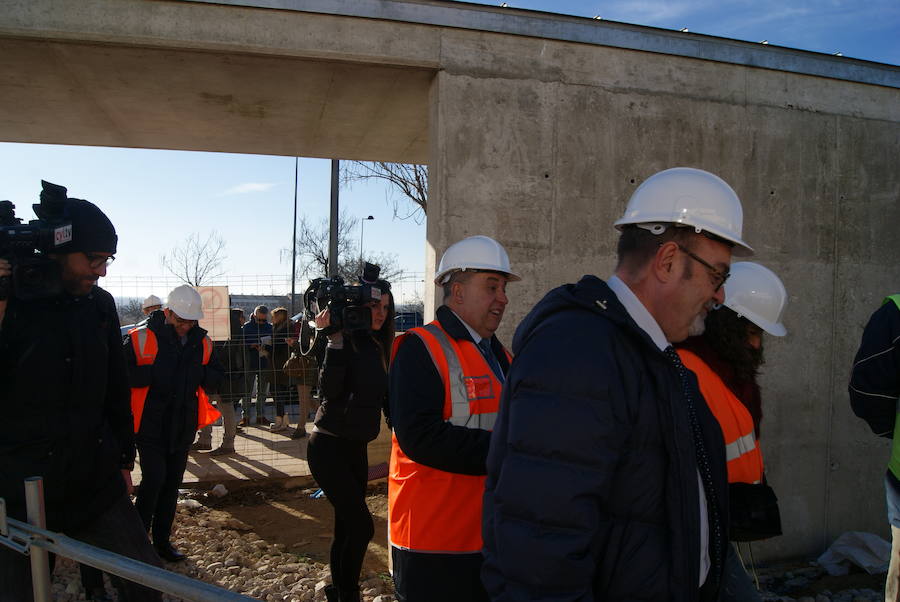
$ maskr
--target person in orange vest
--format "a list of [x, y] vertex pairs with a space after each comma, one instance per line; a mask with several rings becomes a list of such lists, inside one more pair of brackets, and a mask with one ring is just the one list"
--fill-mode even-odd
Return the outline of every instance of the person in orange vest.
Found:
[[[731, 264], [730, 277], [725, 284], [725, 299], [721, 308], [710, 312], [704, 321], [696, 321], [692, 326], [691, 337], [675, 346], [684, 365], [696, 374], [701, 392], [721, 428], [725, 445], [731, 509], [731, 544], [726, 553], [723, 581], [719, 600], [723, 602], [757, 601], [762, 599], [735, 551], [736, 541], [763, 539], [780, 534], [780, 522], [775, 530], [750, 534], [740, 533], [746, 513], [739, 510], [747, 503], [746, 485], [761, 487], [765, 480], [763, 460], [759, 444], [760, 423], [762, 416], [760, 392], [756, 377], [763, 360], [762, 332], [781, 337], [787, 332], [781, 321], [787, 299], [785, 287], [776, 274], [758, 263], [739, 262]], [[767, 530], [774, 525], [761, 525]]]
[[389, 531], [396, 596], [402, 602], [480, 601], [488, 599], [480, 578], [482, 559], [481, 517], [488, 448], [502, 388], [512, 358], [494, 334], [500, 324], [508, 302], [506, 285], [521, 278], [511, 271], [507, 254], [501, 245], [487, 236], [472, 236], [450, 246], [443, 255], [434, 282], [443, 287], [443, 305], [437, 309], [435, 322], [409, 330], [395, 340], [390, 377], [390, 416], [394, 430], [389, 475]]
[[170, 543], [170, 532], [175, 517], [178, 491], [186, 467], [189, 450], [196, 431], [218, 419], [219, 413], [210, 405], [207, 394], [216, 392], [223, 375], [223, 369], [212, 352], [213, 345], [205, 330], [196, 321], [203, 317], [201, 296], [191, 286], [181, 285], [169, 294], [164, 310], [153, 312], [146, 325], [131, 331], [125, 345], [137, 447], [141, 468], [142, 478], [135, 505], [160, 557], [171, 562], [183, 560], [185, 556]]

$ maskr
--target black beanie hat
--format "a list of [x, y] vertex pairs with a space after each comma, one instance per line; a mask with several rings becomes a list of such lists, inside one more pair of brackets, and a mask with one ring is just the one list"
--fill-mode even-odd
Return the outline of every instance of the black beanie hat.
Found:
[[[66, 197], [66, 188], [43, 181], [44, 190], [41, 194], [41, 204], [33, 206], [39, 217], [71, 223], [71, 240], [54, 247], [53, 251], [61, 253], [88, 252], [102, 252], [115, 254], [117, 246], [117, 237], [114, 226], [106, 215], [94, 204], [86, 200]], [[62, 215], [54, 214], [52, 218], [50, 214], [56, 212], [43, 207], [45, 202], [56, 203], [62, 202]]]
[[66, 253], [79, 252], [102, 252], [115, 254], [117, 247], [117, 237], [114, 226], [105, 214], [94, 204], [86, 200], [69, 198], [66, 204], [67, 213], [72, 223], [72, 241], [61, 250]]

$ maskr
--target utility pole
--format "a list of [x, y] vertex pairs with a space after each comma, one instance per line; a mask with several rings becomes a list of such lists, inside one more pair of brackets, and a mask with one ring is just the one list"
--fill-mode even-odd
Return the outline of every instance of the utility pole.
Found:
[[360, 250], [359, 259], [359, 273], [362, 274], [363, 272], [363, 260], [364, 256], [363, 251], [363, 242], [364, 226], [366, 221], [374, 220], [374, 216], [370, 215], [365, 218], [361, 218]]
[[339, 160], [333, 158], [332, 162], [331, 181], [331, 195], [330, 218], [328, 272], [329, 277], [334, 277], [338, 275], [338, 236], [339, 214]]
[[295, 313], [295, 296], [296, 274], [296, 253], [297, 249], [296, 245], [297, 229], [297, 212], [298, 190], [299, 157], [295, 157], [295, 176], [294, 189], [293, 212], [292, 258], [291, 285], [290, 312], [289, 316], [292, 318]]

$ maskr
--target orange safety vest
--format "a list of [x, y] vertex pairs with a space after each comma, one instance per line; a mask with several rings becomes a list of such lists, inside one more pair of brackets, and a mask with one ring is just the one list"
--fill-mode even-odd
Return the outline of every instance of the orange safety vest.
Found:
[[[389, 476], [389, 542], [395, 547], [416, 552], [471, 553], [480, 552], [482, 547], [481, 527], [482, 503], [486, 477], [447, 472], [416, 463], [405, 454], [393, 434]], [[427, 349], [444, 385], [443, 419], [453, 425], [492, 431], [497, 416], [502, 386], [475, 343], [467, 340], [454, 340], [437, 321], [427, 325], [409, 330], [393, 341], [392, 360], [405, 338], [412, 335], [420, 337]]]
[[697, 375], [700, 390], [721, 428], [725, 443], [727, 463], [728, 483], [738, 482], [755, 484], [762, 482], [764, 470], [762, 457], [758, 441], [755, 435], [753, 420], [749, 411], [718, 375], [698, 355], [683, 349], [677, 351], [684, 365]]
[[[158, 350], [156, 335], [149, 328], [144, 326], [129, 330], [129, 334], [138, 366], [150, 365], [154, 363]], [[198, 405], [198, 430], [216, 421], [222, 414], [211, 405], [208, 396], [202, 388], [198, 387], [197, 391]], [[149, 387], [131, 387], [131, 404], [134, 421], [134, 432], [138, 433]], [[211, 339], [204, 335], [202, 364], [207, 365], [211, 357], [213, 345]]]

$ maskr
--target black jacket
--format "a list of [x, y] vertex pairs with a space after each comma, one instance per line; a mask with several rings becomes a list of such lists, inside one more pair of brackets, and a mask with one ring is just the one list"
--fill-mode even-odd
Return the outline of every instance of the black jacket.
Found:
[[160, 309], [151, 314], [148, 327], [157, 336], [158, 352], [153, 365], [138, 366], [131, 341], [125, 345], [130, 387], [149, 387], [137, 439], [138, 444], [149, 444], [165, 448], [172, 452], [183, 451], [189, 448], [196, 434], [198, 415], [197, 389], [202, 386], [207, 391], [217, 391], [223, 372], [216, 355], [212, 355], [207, 366], [202, 364], [204, 330], [197, 325], [188, 332], [186, 343], [182, 345], [173, 326], [165, 324], [165, 315]]
[[134, 438], [120, 327], [113, 299], [106, 291], [96, 287], [84, 297], [61, 296], [50, 300], [22, 302], [10, 300], [0, 332], [0, 463], [0, 497], [5, 498], [10, 517], [25, 520], [23, 479], [30, 476], [43, 476], [47, 524], [50, 529], [67, 531], [94, 520], [126, 492], [120, 469], [134, 466]]
[[[484, 506], [484, 583], [493, 600], [685, 601], [714, 599], [721, 574], [710, 574], [702, 591], [698, 590], [700, 542], [698, 473], [688, 415], [677, 370], [645, 332], [640, 329], [604, 282], [588, 275], [577, 284], [558, 287], [542, 299], [517, 329], [513, 349], [515, 356], [491, 443]], [[727, 482], [724, 445], [718, 424], [701, 397], [694, 378], [692, 384], [697, 412], [710, 458], [722, 524], [727, 524]], [[727, 529], [718, 540], [725, 551]]]
[[[391, 366], [390, 379], [390, 415], [395, 434], [402, 450], [413, 461], [442, 471], [472, 475], [486, 475], [486, 462], [491, 433], [485, 430], [453, 425], [443, 419], [445, 389], [440, 376], [425, 345], [419, 337], [412, 335], [403, 341]], [[456, 340], [473, 340], [467, 329], [449, 308], [442, 306], [436, 310], [436, 319], [448, 334]], [[505, 374], [509, 368], [505, 352], [494, 335], [491, 339], [492, 350]]]
[[246, 394], [245, 346], [239, 335], [236, 339], [232, 339], [225, 341], [215, 341], [214, 346], [214, 354], [223, 371], [223, 377], [218, 387], [218, 393], [223, 396], [227, 396], [232, 402]]
[[377, 438], [380, 428], [381, 415], [387, 394], [387, 377], [381, 348], [367, 331], [358, 331], [350, 335], [344, 333], [343, 349], [327, 348], [320, 376], [320, 393], [322, 401], [315, 417], [315, 425], [334, 435], [347, 439], [367, 442]]
[[855, 414], [866, 421], [874, 433], [881, 436], [892, 438], [897, 412], [897, 400], [900, 395], [900, 310], [893, 301], [889, 301], [874, 312], [864, 330], [859, 348], [855, 358], [848, 389], [852, 408]]
[[272, 335], [272, 344], [269, 348], [270, 360], [269, 365], [272, 372], [272, 380], [276, 385], [284, 387], [291, 384], [291, 380], [283, 370], [283, 366], [290, 356], [292, 348], [287, 342], [287, 338], [294, 338], [293, 326], [290, 320], [286, 320], [275, 327], [273, 324]]

